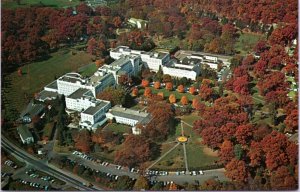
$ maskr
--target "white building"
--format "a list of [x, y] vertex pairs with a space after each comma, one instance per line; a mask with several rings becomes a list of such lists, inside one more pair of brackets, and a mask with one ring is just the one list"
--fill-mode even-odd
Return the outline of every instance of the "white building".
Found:
[[150, 114], [148, 113], [138, 111], [130, 109], [123, 108], [118, 106], [115, 106], [109, 110], [106, 114], [106, 117], [109, 119], [115, 119], [116, 123], [124, 124], [132, 126], [132, 130], [133, 134], [140, 134], [141, 132], [142, 131], [134, 126], [138, 123], [144, 125], [148, 123], [151, 119], [150, 118]]
[[80, 112], [81, 118], [79, 125], [83, 128], [91, 129], [95, 129], [96, 128], [95, 124], [97, 124], [102, 118], [103, 122], [99, 124], [103, 124], [105, 119], [105, 113], [110, 109], [111, 105], [109, 101], [100, 100], [95, 98], [90, 90], [82, 88], [80, 88], [70, 95], [66, 97], [66, 110], [69, 111], [71, 110]]
[[111, 49], [110, 54], [110, 55], [112, 58], [117, 60], [121, 58], [121, 56], [126, 55], [138, 55], [140, 56], [142, 61], [145, 65], [147, 67], [151, 70], [157, 72], [159, 69], [159, 67], [165, 64], [170, 60], [170, 56], [169, 53], [165, 52], [148, 52], [136, 50], [131, 50], [129, 47], [125, 46], [120, 46], [114, 49]]
[[34, 142], [34, 139], [31, 132], [30, 132], [28, 127], [26, 126], [20, 126], [22, 127], [18, 127], [17, 130], [23, 144], [29, 144]]
[[162, 67], [163, 73], [163, 74], [167, 74], [173, 77], [176, 77], [181, 78], [186, 77], [187, 79], [196, 80], [200, 72], [200, 64], [199, 60], [195, 59], [190, 59], [181, 61], [177, 61], [173, 59], [172, 58], [166, 65]]
[[141, 71], [142, 65], [141, 59], [140, 56], [136, 55], [121, 55], [120, 58], [109, 65], [105, 65], [100, 68], [99, 69], [99, 73], [102, 74], [110, 74], [114, 77], [114, 81], [118, 84], [118, 79], [121, 75], [125, 74], [129, 76], [136, 75]]
[[68, 73], [59, 78], [55, 81], [45, 87], [44, 90], [48, 91], [57, 92], [58, 94], [62, 94], [66, 96], [68, 96], [73, 93], [80, 88], [82, 88], [89, 89], [95, 97], [100, 91], [101, 91], [107, 87], [110, 86], [115, 85], [115, 81], [112, 75], [113, 74], [101, 73], [98, 71], [93, 74], [95, 75], [88, 78], [83, 78], [80, 74], [76, 73]]
[[128, 21], [128, 23], [134, 27], [137, 27], [138, 29], [145, 28], [147, 27], [148, 21], [140, 19], [132, 18], [131, 17]]

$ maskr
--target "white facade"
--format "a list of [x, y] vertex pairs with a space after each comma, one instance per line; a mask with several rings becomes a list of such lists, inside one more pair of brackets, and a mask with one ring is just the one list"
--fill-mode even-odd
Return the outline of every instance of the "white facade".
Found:
[[129, 76], [136, 75], [141, 71], [142, 64], [140, 58], [141, 60], [140, 56], [136, 55], [125, 55], [127, 56], [121, 55], [121, 57], [120, 58], [109, 65], [105, 65], [100, 68], [99, 67], [99, 72], [102, 73], [106, 73], [110, 74], [114, 77], [114, 81], [118, 84], [118, 78], [123, 74], [125, 74]]
[[133, 135], [134, 134], [140, 134], [141, 132], [142, 131], [134, 126], [139, 123], [143, 125], [146, 124], [150, 121], [150, 114], [148, 113], [138, 111], [130, 109], [123, 108], [121, 107], [115, 106], [107, 112], [106, 115], [107, 118], [113, 120], [111, 119], [115, 119], [116, 123], [124, 124], [127, 125], [132, 126]]
[[193, 62], [184, 64], [180, 63], [178, 63], [174, 60], [171, 60], [167, 65], [163, 66], [162, 71], [163, 69], [163, 74], [167, 74], [171, 76], [181, 78], [186, 77], [187, 79], [196, 80], [196, 79], [200, 72], [200, 68], [199, 63], [195, 63]]
[[147, 67], [151, 70], [154, 71], [158, 71], [160, 66], [164, 65], [165, 64], [170, 60], [170, 56], [169, 53], [161, 52], [148, 52], [136, 50], [131, 50], [129, 47], [125, 46], [120, 46], [110, 51], [110, 55], [112, 58], [117, 60], [121, 58], [121, 56], [126, 55], [139, 55], [141, 58], [142, 62], [144, 62], [146, 66]]

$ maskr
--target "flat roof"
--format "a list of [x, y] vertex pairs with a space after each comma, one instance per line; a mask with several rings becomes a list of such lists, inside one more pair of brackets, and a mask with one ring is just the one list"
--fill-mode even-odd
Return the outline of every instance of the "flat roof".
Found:
[[82, 113], [88, 114], [90, 115], [94, 115], [96, 113], [108, 104], [109, 103], [101, 100], [97, 100], [97, 105], [94, 107], [92, 106], [88, 108], [84, 111]]
[[38, 98], [42, 100], [44, 100], [48, 98], [54, 98], [55, 96], [55, 98], [59, 95], [57, 94], [59, 93], [45, 90], [42, 90], [39, 94]]
[[47, 87], [45, 88], [58, 89], [57, 82], [57, 80], [54, 81], [44, 87]]
[[[126, 118], [136, 120], [139, 122], [143, 122], [142, 121], [146, 123], [150, 121], [150, 114], [148, 113], [138, 111], [130, 109], [124, 108], [117, 106], [115, 106], [109, 110], [109, 113], [114, 114], [112, 115]], [[145, 119], [145, 118], [149, 119], [148, 121], [146, 120]]]
[[74, 92], [68, 96], [68, 98], [77, 99], [79, 99], [87, 94], [87, 92], [92, 92], [88, 89], [82, 88], [77, 89], [75, 92]]

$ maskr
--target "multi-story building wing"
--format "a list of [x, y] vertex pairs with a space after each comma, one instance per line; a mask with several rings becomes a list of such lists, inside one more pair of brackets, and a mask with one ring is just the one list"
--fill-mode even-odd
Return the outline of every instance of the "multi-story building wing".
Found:
[[135, 127], [137, 123], [138, 124], [139, 123], [143, 125], [148, 123], [151, 119], [151, 115], [148, 113], [138, 111], [130, 109], [124, 108], [117, 106], [115, 106], [109, 110], [106, 114], [106, 117], [109, 119], [115, 119], [116, 122], [122, 124], [124, 124], [132, 126], [133, 135], [134, 134], [140, 134], [141, 132], [141, 130]]
[[164, 66], [163, 67], [163, 73], [175, 77], [181, 78], [185, 77], [188, 79], [196, 80], [196, 79], [200, 72], [200, 64], [198, 60], [196, 59], [188, 59], [188, 61], [178, 61], [174, 59], [171, 59], [169, 63]]
[[165, 52], [148, 52], [136, 50], [131, 50], [129, 47], [125, 46], [120, 46], [116, 48], [111, 50], [110, 52], [110, 56], [114, 59], [118, 60], [119, 59], [124, 55], [139, 55], [141, 58], [141, 60], [145, 65], [147, 67], [151, 70], [154, 71], [158, 71], [160, 67], [161, 66], [165, 64], [170, 60], [170, 56], [169, 53]]

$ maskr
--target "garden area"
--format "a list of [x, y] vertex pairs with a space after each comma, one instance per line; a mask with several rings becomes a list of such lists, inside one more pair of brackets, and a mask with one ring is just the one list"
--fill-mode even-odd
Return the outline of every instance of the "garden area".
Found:
[[2, 8], [8, 8], [15, 9], [21, 7], [26, 7], [42, 5], [52, 7], [64, 8], [65, 7], [70, 7], [78, 5], [80, 2], [80, 0], [41, 0], [20, 0], [19, 3], [20, 1], [19, 5], [17, 0], [3, 0], [1, 3]]
[[[9, 108], [13, 108], [20, 112], [25, 106], [28, 101], [32, 98], [34, 94], [42, 90], [44, 86], [50, 83], [57, 78], [66, 73], [73, 71], [77, 71], [78, 68], [83, 66], [91, 62], [92, 56], [84, 52], [78, 52], [73, 55], [69, 49], [63, 49], [51, 54], [50, 58], [46, 60], [32, 63], [25, 66], [21, 68], [22, 74], [21, 76], [17, 71], [3, 77], [4, 85], [2, 89], [4, 104]], [[85, 69], [89, 71], [91, 70], [89, 67]], [[81, 73], [89, 73], [83, 71]]]
[[253, 48], [259, 40], [262, 40], [266, 38], [262, 35], [251, 33], [241, 33], [235, 45], [235, 50], [241, 54], [244, 55], [248, 54], [248, 52], [251, 52]]

